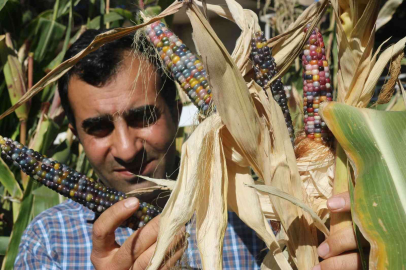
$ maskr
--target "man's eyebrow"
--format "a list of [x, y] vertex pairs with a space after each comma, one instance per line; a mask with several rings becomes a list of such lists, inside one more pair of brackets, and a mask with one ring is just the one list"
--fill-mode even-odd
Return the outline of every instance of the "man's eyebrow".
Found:
[[[113, 117], [112, 115], [108, 114], [103, 114], [98, 116], [85, 119], [82, 123], [82, 128], [85, 130], [91, 127], [96, 124], [100, 124], [102, 122], [108, 122], [112, 121]], [[143, 105], [145, 106], [135, 107], [137, 108], [132, 108], [124, 112], [123, 115], [124, 117], [137, 115], [144, 114], [146, 110], [147, 111], [153, 112], [157, 109], [155, 105]]]
[[103, 114], [98, 116], [85, 119], [82, 123], [82, 128], [85, 130], [91, 127], [96, 124], [98, 124], [102, 122], [107, 122], [112, 120], [112, 116], [109, 114]]
[[130, 109], [124, 112], [124, 116], [140, 114], [141, 112], [142, 114], [146, 111], [152, 111], [152, 112], [156, 110], [156, 106], [154, 105], [146, 105], [142, 106]]

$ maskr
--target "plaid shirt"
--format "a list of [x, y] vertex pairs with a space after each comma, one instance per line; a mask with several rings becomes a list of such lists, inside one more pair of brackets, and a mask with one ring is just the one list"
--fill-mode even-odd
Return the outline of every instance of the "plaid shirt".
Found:
[[[61, 204], [47, 210], [37, 216], [27, 228], [21, 240], [19, 251], [15, 264], [15, 269], [94, 269], [90, 259], [92, 247], [92, 225], [86, 221], [94, 219], [94, 212], [71, 200], [67, 200]], [[223, 269], [260, 269], [260, 263], [264, 255], [262, 251], [265, 247], [264, 243], [256, 236], [254, 232], [237, 217], [235, 213], [229, 212], [228, 226], [225, 235], [223, 253]], [[193, 268], [199, 268], [201, 264], [196, 242], [195, 226], [192, 222], [187, 229], [190, 234], [188, 247], [182, 260], [182, 264], [188, 269]], [[133, 233], [132, 229], [119, 227], [116, 231], [116, 241], [120, 246]]]

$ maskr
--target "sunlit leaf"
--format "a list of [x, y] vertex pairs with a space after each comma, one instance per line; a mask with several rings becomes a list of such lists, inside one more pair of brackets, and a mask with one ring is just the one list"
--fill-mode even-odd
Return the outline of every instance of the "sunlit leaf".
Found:
[[22, 24], [22, 11], [21, 13], [22, 7], [20, 1], [14, 0], [0, 0], [0, 34], [3, 34], [7, 32], [13, 33], [13, 38], [18, 38], [18, 34], [21, 30]]
[[105, 15], [95, 17], [88, 25], [88, 28], [91, 29], [100, 29], [100, 25], [105, 25], [106, 23], [110, 23], [118, 20], [122, 20], [125, 18], [119, 14], [115, 12], [111, 12], [108, 14], [103, 14]]
[[[0, 54], [2, 63], [4, 63], [3, 71], [5, 79], [9, 93], [10, 100], [12, 105], [16, 104], [21, 97], [25, 94], [27, 90], [26, 85], [26, 76], [23, 67], [22, 63], [20, 63], [18, 59], [17, 54], [13, 47], [13, 43], [9, 34], [5, 34], [7, 35], [0, 36]], [[28, 118], [29, 108], [29, 103], [26, 103], [16, 110], [17, 117], [21, 120], [25, 120]]]
[[60, 203], [59, 200], [59, 194], [55, 192], [52, 192], [49, 188], [45, 186], [42, 186], [32, 191], [33, 196], [34, 194], [33, 203], [33, 217], [34, 217], [46, 210]]
[[310, 214], [315, 221], [315, 223], [319, 230], [325, 234], [327, 236], [329, 235], [329, 231], [322, 221], [318, 216], [307, 204], [292, 196], [286, 193], [275, 187], [263, 185], [248, 185], [248, 186], [256, 189], [262, 192], [268, 193], [274, 196], [276, 196], [284, 199], [301, 208]]
[[69, 16], [68, 25], [66, 31], [65, 38], [62, 49], [57, 56], [47, 67], [47, 69], [53, 69], [61, 63], [68, 47], [70, 40], [71, 33], [72, 29], [73, 19], [73, 9], [72, 4], [73, 6], [73, 0], [70, 0], [69, 3], [68, 5], [67, 3], [67, 7], [69, 7]]
[[7, 191], [13, 198], [18, 199], [22, 199], [23, 193], [18, 183], [13, 174], [8, 167], [1, 158], [0, 161], [0, 181]]
[[331, 103], [323, 105], [322, 114], [325, 121], [346, 153], [351, 163], [354, 167], [355, 181], [353, 218], [359, 227], [364, 236], [371, 243], [370, 264], [369, 269], [402, 269], [406, 264], [406, 257], [399, 254], [406, 254], [406, 194], [406, 112], [385, 112], [368, 109], [359, 109], [339, 103]]
[[7, 2], [9, 0], [0, 0], [0, 11], [1, 11]]
[[42, 61], [46, 56], [55, 51], [64, 34], [66, 27], [56, 21], [43, 18], [39, 18], [36, 28], [36, 36], [35, 40], [33, 44], [33, 48], [35, 48], [34, 53], [34, 59], [37, 61]]
[[383, 26], [392, 19], [393, 14], [395, 13], [398, 7], [402, 4], [403, 0], [390, 0], [385, 3], [379, 12], [378, 17], [376, 23], [376, 30], [380, 29]]
[[0, 239], [0, 256], [4, 256], [6, 253], [7, 247], [9, 243], [10, 237], [6, 236], [1, 236]]
[[38, 185], [32, 181], [30, 181], [27, 186], [24, 192], [24, 196], [21, 205], [20, 211], [17, 220], [13, 226], [13, 230], [10, 237], [10, 243], [7, 248], [6, 255], [3, 261], [2, 270], [14, 269], [14, 262], [17, 255], [21, 237], [22, 237], [23, 233], [30, 221], [32, 216], [32, 211], [33, 197], [32, 191], [33, 187], [37, 187]]

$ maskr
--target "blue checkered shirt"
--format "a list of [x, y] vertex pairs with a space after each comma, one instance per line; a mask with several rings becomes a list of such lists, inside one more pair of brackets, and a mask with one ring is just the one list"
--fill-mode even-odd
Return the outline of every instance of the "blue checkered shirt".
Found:
[[[90, 259], [92, 247], [92, 224], [86, 221], [93, 220], [95, 213], [70, 199], [60, 204], [47, 210], [37, 216], [27, 228], [22, 237], [17, 258], [15, 264], [15, 269], [94, 269]], [[234, 213], [229, 212], [228, 226], [225, 235], [223, 253], [223, 269], [260, 269], [260, 263], [264, 255], [265, 245], [250, 228], [245, 225]], [[182, 260], [185, 269], [200, 268], [201, 264], [196, 241], [196, 233], [194, 224], [190, 223], [186, 229], [190, 234], [188, 247]], [[116, 231], [116, 242], [121, 245], [133, 233], [132, 229], [119, 227]]]

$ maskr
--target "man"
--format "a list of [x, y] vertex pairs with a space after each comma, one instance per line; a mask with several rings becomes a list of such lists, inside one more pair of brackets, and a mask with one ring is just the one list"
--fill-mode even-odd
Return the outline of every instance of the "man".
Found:
[[[117, 190], [124, 192], [150, 186], [150, 182], [144, 181], [134, 176], [139, 174], [157, 178], [176, 177], [177, 166], [174, 141], [181, 107], [175, 102], [176, 90], [172, 81], [167, 79], [156, 60], [155, 52], [144, 39], [136, 43], [136, 54], [132, 50], [132, 37], [126, 37], [105, 45], [76, 64], [59, 82], [59, 90], [63, 106], [70, 123], [70, 127], [82, 144], [88, 158], [101, 182]], [[152, 220], [143, 228], [135, 232], [118, 226], [138, 209], [138, 199], [132, 198], [117, 203], [104, 212], [92, 226], [88, 221], [94, 219], [94, 214], [89, 210], [74, 202], [69, 200], [38, 215], [28, 227], [22, 238], [19, 254], [14, 268], [37, 269], [93, 269], [145, 269], [154, 251], [159, 225], [159, 217]], [[263, 244], [249, 228], [232, 213], [229, 213], [229, 222], [225, 236], [223, 269], [259, 269]], [[89, 30], [69, 49], [65, 57], [67, 59], [84, 49], [100, 31]], [[185, 240], [181, 233], [172, 244], [174, 251], [161, 268], [166, 270], [181, 258]], [[191, 241], [185, 253], [186, 260], [185, 264], [197, 269], [200, 265], [196, 243]], [[344, 249], [329, 249], [327, 254], [323, 254], [327, 258], [348, 249], [347, 245]], [[189, 226], [189, 231], [193, 240], [194, 232], [193, 227]]]
[[[151, 177], [176, 179], [178, 164], [175, 154], [175, 139], [181, 107], [176, 100], [176, 88], [173, 81], [167, 78], [156, 59], [155, 51], [146, 40], [138, 40], [135, 55], [132, 47], [133, 41], [132, 37], [126, 37], [105, 45], [76, 64], [58, 83], [62, 104], [70, 123], [70, 127], [82, 144], [87, 157], [99, 178], [104, 184], [122, 192], [127, 192], [140, 188], [147, 187], [152, 184], [134, 176], [139, 174]], [[19, 256], [16, 261], [16, 268], [72, 268], [89, 269], [93, 268], [90, 260], [94, 243], [93, 262], [97, 268], [106, 268], [106, 263], [98, 264], [97, 256], [109, 257], [100, 250], [113, 251], [123, 247], [118, 253], [120, 266], [129, 269], [123, 262], [124, 251], [132, 250], [131, 246], [137, 247], [134, 261], [142, 268], [152, 254], [157, 235], [158, 219], [150, 221], [143, 229], [134, 234], [132, 230], [125, 228], [114, 229], [121, 223], [111, 217], [122, 217], [121, 213], [109, 212], [106, 219], [100, 218], [93, 227], [88, 221], [93, 219], [93, 213], [75, 202], [70, 200], [48, 210], [36, 217], [27, 229], [22, 239]], [[225, 237], [225, 269], [232, 268], [238, 263], [243, 269], [253, 269], [260, 264], [260, 252], [265, 247], [252, 231], [233, 214], [230, 214], [230, 224]], [[65, 57], [67, 59], [84, 49], [100, 31], [88, 30], [68, 50]], [[190, 244], [186, 253], [186, 263], [194, 267], [199, 267], [197, 246]], [[139, 204], [134, 200], [129, 203], [124, 216], [130, 215], [129, 211], [134, 212]], [[111, 231], [108, 236], [104, 233], [106, 229]], [[108, 237], [115, 233], [115, 237]]]

